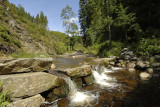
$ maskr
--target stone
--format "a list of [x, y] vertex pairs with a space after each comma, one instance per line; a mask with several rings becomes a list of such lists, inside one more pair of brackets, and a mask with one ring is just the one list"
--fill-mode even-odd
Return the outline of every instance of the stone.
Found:
[[124, 48], [120, 51], [123, 52], [128, 51], [128, 48]]
[[160, 62], [160, 55], [157, 55], [153, 56], [153, 59], [159, 62]]
[[152, 68], [148, 68], [146, 71], [147, 73], [152, 74], [153, 74], [153, 69]]
[[80, 78], [72, 78], [72, 80], [75, 84], [77, 87], [77, 88], [81, 89], [79, 88], [82, 88], [83, 82], [82, 84], [82, 79]]
[[77, 56], [72, 56], [73, 59], [77, 58], [75, 57]]
[[137, 61], [137, 57], [134, 57], [129, 60], [133, 61]]
[[110, 65], [114, 66], [115, 64], [115, 62], [109, 62]]
[[0, 0], [0, 3], [4, 3], [5, 0]]
[[136, 65], [134, 65], [136, 64], [131, 62], [127, 64], [127, 68], [135, 68]]
[[57, 71], [65, 73], [69, 76], [72, 77], [80, 77], [87, 76], [92, 74], [92, 70], [90, 66], [91, 65], [84, 65], [80, 67], [77, 67], [69, 69], [61, 70], [57, 70]]
[[52, 64], [50, 69], [51, 71], [55, 69], [56, 69], [56, 68], [55, 64]]
[[115, 63], [115, 67], [121, 67], [121, 63], [117, 63], [116, 65]]
[[124, 63], [124, 61], [122, 60], [118, 60], [119, 63]]
[[110, 56], [109, 59], [110, 57], [110, 61], [114, 61], [118, 58], [115, 56]]
[[137, 61], [136, 67], [137, 69], [146, 70], [148, 67], [149, 69], [149, 63], [147, 62], [143, 62], [140, 60], [141, 61]]
[[156, 67], [158, 68], [153, 68], [154, 73], [160, 73], [160, 67]]
[[62, 86], [54, 89], [53, 90], [54, 95], [56, 95], [60, 97], [66, 97], [67, 96], [69, 92], [69, 88], [68, 84], [66, 84]]
[[13, 102], [7, 105], [6, 107], [40, 107], [43, 103], [45, 100], [39, 93], [38, 95], [36, 95], [32, 97], [27, 98]]
[[91, 76], [84, 77], [85, 83], [86, 85], [90, 85], [94, 83], [95, 80], [93, 75], [89, 75]]
[[99, 58], [101, 59], [97, 59], [93, 61], [97, 63], [96, 66], [97, 64], [104, 65], [106, 67], [110, 66], [109, 65], [109, 61], [113, 61], [112, 60], [111, 58]]
[[52, 63], [53, 59], [51, 58], [19, 58], [21, 59], [17, 59], [5, 60], [7, 61], [3, 60], [1, 61], [0, 68], [0, 74], [7, 74], [18, 73], [33, 72], [38, 72], [50, 70], [49, 69]]
[[122, 64], [122, 68], [125, 68], [126, 67], [125, 64]]
[[11, 90], [9, 91], [13, 94], [12, 97], [21, 98], [25, 97], [30, 96], [36, 95], [43, 92], [55, 87], [59, 85], [59, 81], [58, 83], [59, 78], [58, 77], [51, 74], [50, 74], [43, 72], [36, 72], [32, 73], [26, 73], [10, 75], [0, 75], [0, 80], [4, 81], [3, 82], [3, 90]]
[[131, 58], [131, 56], [129, 55], [124, 55], [123, 59], [126, 60], [130, 60]]
[[154, 68], [160, 67], [160, 63], [153, 63], [152, 66]]
[[102, 58], [96, 59], [93, 61], [100, 63], [105, 61], [108, 62], [112, 62], [110, 61], [114, 62], [115, 61], [117, 57], [115, 56], [111, 56], [108, 58]]
[[149, 80], [149, 79], [151, 76], [152, 75], [146, 72], [142, 72], [141, 74], [140, 72], [140, 76], [141, 80]]
[[129, 67], [128, 72], [132, 73], [135, 73], [135, 69], [133, 68], [130, 68]]
[[9, 25], [13, 27], [15, 27], [15, 21], [13, 20], [9, 20]]

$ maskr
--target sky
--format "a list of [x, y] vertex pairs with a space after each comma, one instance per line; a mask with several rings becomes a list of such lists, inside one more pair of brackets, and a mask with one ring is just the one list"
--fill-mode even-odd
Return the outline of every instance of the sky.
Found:
[[43, 11], [44, 15], [46, 15], [48, 19], [48, 24], [49, 30], [56, 31], [65, 32], [65, 30], [62, 25], [63, 22], [62, 21], [60, 16], [61, 14], [62, 9], [66, 7], [66, 5], [69, 5], [73, 10], [76, 15], [76, 17], [74, 19], [77, 25], [79, 26], [78, 14], [79, 6], [79, 0], [9, 0], [9, 1], [17, 6], [19, 5], [17, 4], [19, 4], [25, 8], [26, 12], [28, 12], [33, 16], [35, 16], [42, 11]]

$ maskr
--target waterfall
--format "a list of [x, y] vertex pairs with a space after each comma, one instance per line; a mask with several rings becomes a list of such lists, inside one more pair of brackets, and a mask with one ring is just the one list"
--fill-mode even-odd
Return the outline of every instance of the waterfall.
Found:
[[94, 95], [92, 92], [88, 91], [81, 91], [77, 88], [75, 84], [71, 79], [71, 78], [65, 75], [60, 73], [56, 73], [56, 75], [57, 75], [65, 80], [66, 82], [69, 86], [70, 92], [68, 96], [69, 101], [70, 99], [70, 105], [69, 105], [70, 107], [74, 106], [72, 107], [77, 106], [84, 106], [82, 107], [86, 106], [90, 106], [90, 102], [95, 101], [96, 101], [96, 105], [98, 101], [97, 99], [99, 98], [99, 94], [98, 93], [94, 93]]
[[118, 86], [117, 82], [116, 84], [116, 79], [112, 77], [111, 77], [108, 75], [106, 74], [111, 73], [116, 71], [114, 70], [118, 70], [121, 68], [116, 68], [112, 67], [112, 69], [107, 69], [106, 67], [102, 66], [98, 66], [100, 65], [96, 66], [92, 69], [92, 72], [95, 79], [95, 83], [99, 85], [100, 85], [101, 88], [107, 88], [105, 87], [110, 88], [114, 88]]

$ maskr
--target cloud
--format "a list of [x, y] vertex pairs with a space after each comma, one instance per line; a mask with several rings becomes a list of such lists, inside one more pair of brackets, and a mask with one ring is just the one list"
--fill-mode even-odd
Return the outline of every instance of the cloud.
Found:
[[76, 18], [72, 18], [68, 20], [71, 22], [75, 22], [79, 20], [79, 18], [77, 17]]

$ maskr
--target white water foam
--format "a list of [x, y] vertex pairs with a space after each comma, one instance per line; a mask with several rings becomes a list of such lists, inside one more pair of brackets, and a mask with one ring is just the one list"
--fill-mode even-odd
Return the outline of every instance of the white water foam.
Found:
[[100, 85], [102, 89], [103, 88], [106, 88], [104, 87], [110, 88], [114, 88], [118, 86], [117, 82], [116, 84], [116, 79], [112, 77], [111, 78], [108, 74], [107, 76], [107, 73], [115, 72], [113, 70], [109, 69], [108, 69], [103, 66], [102, 67], [96, 66], [94, 70], [92, 70], [93, 76], [94, 74], [95, 82], [95, 83]]
[[92, 93], [88, 91], [82, 92], [83, 91], [78, 91], [78, 88], [77, 90], [75, 83], [70, 79], [71, 78], [66, 76], [62, 78], [67, 82], [68, 86], [69, 84], [70, 92], [68, 97], [70, 100], [70, 107], [75, 106], [84, 106], [82, 107], [87, 106], [91, 105], [90, 104], [90, 102], [95, 101], [99, 101], [97, 100], [99, 96], [98, 94], [92, 94]]

